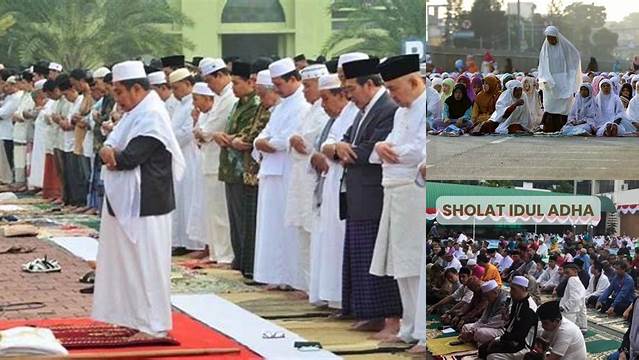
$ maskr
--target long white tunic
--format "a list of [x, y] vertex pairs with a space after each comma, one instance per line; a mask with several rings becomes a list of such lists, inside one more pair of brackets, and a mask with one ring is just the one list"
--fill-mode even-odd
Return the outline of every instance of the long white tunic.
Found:
[[[310, 303], [317, 303], [321, 301], [328, 301], [330, 307], [341, 308], [342, 288], [342, 267], [345, 230], [345, 221], [339, 218], [339, 196], [341, 180], [343, 173], [343, 167], [339, 162], [329, 159], [329, 169], [325, 175], [322, 189], [319, 219], [311, 235], [311, 269], [309, 299]], [[328, 136], [322, 147], [334, 143], [336, 139], [341, 139], [352, 123], [359, 111], [356, 107], [345, 106], [332, 125]]]
[[44, 167], [47, 141], [47, 137], [49, 126], [47, 123], [47, 117], [50, 116], [54, 102], [54, 101], [48, 99], [38, 114], [35, 120], [35, 124], [33, 144], [33, 148], [31, 158], [30, 174], [28, 180], [29, 187], [43, 188], [44, 172]]
[[181, 148], [186, 164], [186, 168], [184, 178], [176, 184], [176, 210], [173, 214], [173, 246], [195, 250], [203, 248], [204, 224], [203, 212], [204, 200], [203, 192], [204, 188], [204, 181], [200, 163], [201, 161], [193, 135], [193, 119], [191, 114], [193, 109], [191, 94], [182, 98], [172, 117], [172, 129]]
[[220, 146], [212, 140], [212, 134], [219, 131], [223, 131], [230, 111], [237, 100], [230, 91], [231, 96], [216, 97], [214, 105], [209, 112], [200, 114], [198, 125], [206, 141], [201, 144], [202, 165], [205, 181], [205, 209], [206, 227], [205, 242], [209, 244], [211, 260], [223, 263], [232, 263], [234, 256], [230, 238], [230, 229], [224, 183], [218, 179], [219, 168]]
[[276, 149], [275, 153], [260, 152], [255, 149], [253, 155], [260, 164], [260, 169], [258, 175], [260, 186], [258, 197], [254, 273], [254, 277], [256, 281], [269, 284], [284, 284], [303, 291], [306, 285], [304, 277], [300, 269], [304, 266], [300, 259], [300, 245], [296, 229], [285, 225], [285, 217], [287, 187], [291, 174], [291, 160], [287, 153], [287, 145], [289, 137], [298, 127], [301, 120], [299, 115], [307, 112], [311, 105], [305, 101], [301, 85], [296, 92], [282, 100], [273, 110], [269, 121], [255, 141], [262, 139], [268, 139], [269, 143]]
[[560, 306], [564, 311], [562, 314], [565, 318], [573, 322], [583, 330], [587, 329], [587, 325], [586, 306], [585, 302], [586, 296], [586, 290], [577, 275], [569, 278], [564, 294], [560, 301]]
[[[424, 147], [426, 135], [426, 92], [423, 92], [408, 108], [400, 107], [396, 112], [394, 118], [393, 129], [384, 142], [391, 144], [399, 159], [399, 164], [382, 163], [383, 174], [382, 183], [384, 190], [384, 203], [370, 271], [371, 274], [379, 276], [392, 276], [396, 278], [419, 277], [420, 269], [422, 244], [426, 237], [425, 214], [426, 208], [425, 195], [425, 188], [416, 185], [415, 180], [418, 175], [418, 166], [424, 158]], [[382, 162], [377, 152], [373, 151], [369, 159], [371, 163], [378, 163]]]
[[12, 117], [18, 108], [20, 104], [23, 92], [21, 91], [17, 91], [12, 94], [7, 95], [4, 100], [0, 108], [0, 140], [13, 140], [13, 124]]
[[[107, 210], [102, 212], [92, 316], [96, 320], [128, 327], [154, 335], [163, 335], [172, 328], [170, 294], [171, 248], [171, 214], [139, 217], [141, 190], [140, 166], [132, 170], [114, 171], [103, 168], [106, 195], [117, 217], [110, 216]], [[172, 155], [174, 182], [182, 176], [184, 168], [184, 159], [171, 128], [169, 117], [162, 102], [155, 92], [150, 92], [143, 101], [121, 119], [104, 143], [119, 151], [124, 150], [131, 139], [140, 136], [150, 136], [160, 140]]]
[[165, 105], [168, 112], [171, 118], [172, 118], [176, 110], [179, 106], [180, 102], [172, 93], [169, 98], [165, 101]]

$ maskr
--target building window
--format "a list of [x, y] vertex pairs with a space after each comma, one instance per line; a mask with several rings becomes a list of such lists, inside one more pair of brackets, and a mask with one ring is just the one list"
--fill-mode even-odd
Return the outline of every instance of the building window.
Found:
[[284, 12], [279, 0], [227, 0], [226, 4], [223, 10], [222, 17], [222, 23], [260, 23], [285, 22], [285, 17]]

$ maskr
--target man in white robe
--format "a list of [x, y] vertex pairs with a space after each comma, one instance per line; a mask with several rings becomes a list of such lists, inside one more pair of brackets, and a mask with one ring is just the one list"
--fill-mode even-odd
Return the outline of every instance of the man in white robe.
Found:
[[15, 76], [10, 76], [4, 83], [3, 93], [6, 95], [0, 109], [0, 138], [3, 143], [6, 157], [8, 161], [9, 169], [5, 169], [11, 174], [9, 183], [13, 182], [14, 166], [14, 159], [13, 124], [13, 116], [20, 104], [23, 92], [18, 89], [17, 84], [17, 80]]
[[572, 43], [562, 35], [555, 26], [548, 26], [543, 34], [547, 37], [542, 46], [539, 57], [538, 76], [539, 86], [543, 93], [543, 104], [544, 112], [541, 123], [544, 132], [557, 132], [566, 124], [568, 115], [571, 109], [574, 95], [578, 90], [582, 81], [580, 53]]
[[165, 102], [165, 107], [172, 118], [176, 109], [180, 103], [173, 94], [170, 86], [167, 82], [166, 76], [163, 71], [156, 71], [148, 74], [148, 78], [152, 89], [158, 94], [161, 100]]
[[423, 244], [426, 238], [425, 212], [426, 208], [425, 200], [426, 196], [425, 188], [416, 186], [415, 180], [418, 175], [417, 168], [424, 158], [423, 150], [426, 139], [426, 88], [419, 72], [419, 57], [415, 55], [402, 55], [389, 58], [379, 65], [380, 73], [393, 100], [400, 106], [394, 115], [393, 129], [385, 140], [377, 143], [370, 157], [370, 163], [382, 163], [384, 195], [383, 208], [370, 271], [375, 276], [393, 276], [398, 283], [403, 309], [399, 333], [387, 339], [409, 343], [419, 339], [413, 339], [415, 326], [416, 304], [418, 297], [420, 268], [422, 257]]
[[178, 143], [172, 130], [169, 116], [163, 103], [155, 92], [150, 91], [142, 61], [129, 61], [113, 66], [113, 80], [116, 101], [125, 114], [109, 135], [100, 153], [104, 164], [105, 200], [107, 207], [102, 214], [92, 315], [93, 319], [136, 329], [154, 336], [165, 336], [172, 327], [170, 296], [171, 244], [172, 225], [171, 212], [175, 207], [173, 183], [183, 175], [185, 163]]
[[561, 297], [559, 305], [562, 311], [562, 316], [576, 324], [584, 334], [587, 330], [586, 302], [586, 291], [579, 277], [577, 276], [579, 269], [576, 264], [566, 264], [564, 267], [564, 272], [568, 277], [568, 281], [564, 292], [564, 296]]
[[202, 167], [205, 179], [206, 213], [207, 224], [205, 236], [206, 242], [209, 246], [209, 260], [222, 264], [229, 264], [233, 261], [234, 255], [231, 245], [229, 223], [225, 194], [224, 183], [218, 179], [218, 175], [220, 152], [220, 147], [212, 138], [212, 134], [223, 130], [226, 124], [225, 111], [218, 106], [215, 93], [203, 81], [195, 84], [193, 92], [194, 105], [199, 112], [199, 116], [194, 133], [196, 138], [201, 145]]
[[304, 98], [300, 75], [292, 59], [286, 58], [272, 63], [269, 68], [276, 92], [281, 96], [281, 101], [273, 111], [267, 125], [254, 142], [254, 158], [260, 162], [259, 178], [260, 188], [258, 195], [257, 222], [255, 252], [254, 277], [255, 281], [273, 285], [294, 287], [299, 290], [304, 290], [299, 282], [299, 274], [303, 267], [300, 258], [300, 243], [296, 229], [285, 224], [286, 199], [291, 173], [291, 160], [287, 153], [289, 136], [299, 127], [301, 119], [299, 115], [308, 112], [310, 106]]
[[[319, 304], [326, 303], [330, 308], [341, 309], [342, 285], [342, 274], [341, 270], [343, 255], [345, 224], [339, 217], [339, 195], [340, 183], [343, 173], [343, 168], [339, 162], [323, 153], [314, 153], [311, 159], [312, 167], [320, 174], [321, 178], [316, 190], [315, 206], [319, 206], [319, 219], [316, 223], [311, 235], [311, 271], [309, 295], [310, 304]], [[323, 107], [330, 120], [324, 127], [318, 139], [318, 143], [322, 148], [329, 138], [336, 139], [341, 139], [346, 131], [351, 126], [354, 115], [349, 113], [347, 105], [350, 102], [337, 74], [322, 75], [318, 82]]]
[[33, 86], [31, 82], [33, 75], [25, 70], [17, 83], [19, 90], [22, 94], [19, 105], [12, 117], [14, 124], [13, 128], [14, 158], [14, 182], [16, 190], [26, 190], [25, 186], [27, 179], [27, 169], [28, 145], [30, 128], [33, 126], [33, 117], [31, 112], [35, 106], [32, 96]]
[[300, 73], [304, 90], [304, 97], [311, 106], [307, 114], [300, 114], [301, 119], [299, 126], [289, 138], [289, 155], [291, 159], [291, 176], [287, 194], [285, 216], [285, 224], [296, 228], [299, 237], [301, 249], [300, 258], [302, 266], [297, 287], [307, 291], [309, 283], [310, 271], [310, 247], [312, 227], [317, 215], [313, 208], [313, 195], [318, 175], [311, 169], [310, 160], [315, 142], [321, 131], [328, 121], [328, 117], [323, 108], [318, 85], [319, 77], [328, 74], [328, 70], [324, 64], [316, 64], [305, 67]]
[[201, 167], [201, 162], [193, 134], [194, 122], [192, 116], [193, 107], [192, 88], [194, 81], [189, 71], [185, 67], [170, 73], [169, 80], [173, 93], [180, 102], [172, 117], [172, 127], [185, 159], [186, 167], [184, 178], [176, 184], [176, 210], [174, 214], [173, 240], [174, 254], [183, 254], [189, 251], [200, 251], [204, 249], [204, 198], [203, 194], [204, 186], [204, 179]]
[[53, 100], [47, 98], [43, 90], [44, 85], [47, 80], [41, 79], [34, 84], [35, 95], [35, 110], [38, 112], [35, 118], [34, 131], [33, 147], [30, 165], [30, 171], [28, 179], [28, 183], [29, 187], [39, 189], [43, 188], [44, 178], [44, 172], [46, 148], [46, 142], [48, 127], [46, 118], [52, 110]]

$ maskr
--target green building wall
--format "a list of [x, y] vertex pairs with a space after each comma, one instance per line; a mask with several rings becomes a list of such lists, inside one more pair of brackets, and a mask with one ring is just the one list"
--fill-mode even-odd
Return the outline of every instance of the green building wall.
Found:
[[[230, 41], [228, 35], [268, 35], [269, 41], [277, 41], [277, 54], [270, 54], [282, 57], [303, 53], [309, 58], [318, 56], [323, 46], [331, 33], [331, 17], [329, 9], [331, 0], [279, 0], [285, 16], [285, 22], [269, 23], [222, 23], [222, 13], [227, 2], [235, 0], [173, 0], [174, 6], [179, 7], [185, 15], [193, 21], [193, 25], [178, 30], [184, 39], [188, 40], [194, 44], [194, 49], [183, 49], [186, 57], [201, 56], [218, 57], [236, 55], [223, 53], [223, 41]], [[255, 41], [260, 41], [258, 36]], [[234, 39], [239, 37], [230, 37]]]

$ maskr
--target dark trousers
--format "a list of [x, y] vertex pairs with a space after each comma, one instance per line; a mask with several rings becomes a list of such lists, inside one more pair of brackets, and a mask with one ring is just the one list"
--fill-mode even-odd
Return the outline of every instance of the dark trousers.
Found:
[[65, 204], [69, 204], [68, 199], [69, 201], [69, 196], [67, 193], [66, 179], [65, 170], [65, 153], [60, 149], [55, 148], [54, 151], [55, 163], [59, 177], [60, 182], [60, 186], [62, 193], [62, 199]]
[[13, 154], [14, 144], [12, 140], [3, 140], [3, 143], [6, 155], [11, 171], [13, 172], [14, 168], [14, 156]]
[[235, 257], [239, 262], [239, 269], [244, 277], [247, 278], [252, 279], [253, 275], [255, 248], [256, 223], [258, 192], [258, 187], [256, 186], [243, 185], [243, 192], [242, 227], [242, 234], [240, 248], [240, 255], [236, 253]]
[[64, 152], [65, 166], [65, 180], [64, 182], [68, 203], [65, 199], [65, 203], [75, 206], [86, 206], [89, 187], [90, 171], [91, 173], [90, 159], [81, 155], [77, 155], [72, 152]]
[[242, 211], [244, 199], [244, 184], [225, 183], [225, 188], [230, 230], [230, 237], [234, 255], [234, 259], [231, 267], [236, 270], [240, 270], [242, 248], [243, 228], [243, 211]]
[[[631, 302], [623, 302], [614, 306], [614, 311], [615, 315], [620, 316], [622, 316], [625, 310], [630, 306]], [[613, 302], [614, 302], [614, 298], [610, 298], [608, 299], [602, 303], [602, 307], [600, 311], [601, 313], [605, 313], [611, 307]]]
[[595, 307], [599, 297], [595, 295], [596, 296], [591, 296], [587, 298], [586, 299], [586, 303], [587, 307]]

